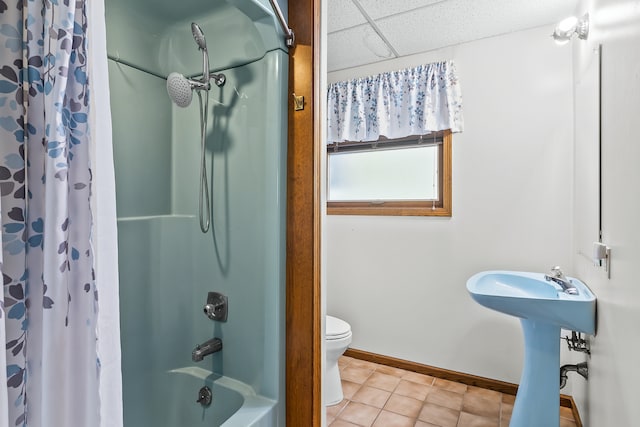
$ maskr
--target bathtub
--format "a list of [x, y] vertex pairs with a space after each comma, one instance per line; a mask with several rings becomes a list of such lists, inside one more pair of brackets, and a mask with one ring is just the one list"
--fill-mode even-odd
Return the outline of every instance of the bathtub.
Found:
[[[160, 427], [193, 427], [197, 426], [216, 427], [271, 427], [276, 425], [275, 401], [256, 394], [252, 387], [239, 381], [223, 376], [218, 375], [202, 368], [193, 366], [176, 369], [165, 372], [162, 379], [154, 384], [155, 390], [149, 390], [148, 396], [155, 402], [148, 402], [154, 409], [146, 414], [145, 420], [138, 419], [138, 425]], [[213, 396], [211, 406], [205, 407], [196, 402], [200, 388], [207, 385], [211, 390]], [[148, 414], [152, 414], [150, 420]]]

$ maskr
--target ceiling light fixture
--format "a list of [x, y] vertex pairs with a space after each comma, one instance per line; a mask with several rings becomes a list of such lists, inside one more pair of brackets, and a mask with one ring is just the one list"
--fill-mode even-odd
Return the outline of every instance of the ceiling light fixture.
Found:
[[579, 39], [585, 40], [588, 38], [589, 28], [589, 15], [587, 13], [580, 19], [574, 16], [569, 17], [563, 20], [557, 25], [553, 34], [552, 35], [557, 44], [561, 45], [569, 42], [573, 34], [577, 34]]

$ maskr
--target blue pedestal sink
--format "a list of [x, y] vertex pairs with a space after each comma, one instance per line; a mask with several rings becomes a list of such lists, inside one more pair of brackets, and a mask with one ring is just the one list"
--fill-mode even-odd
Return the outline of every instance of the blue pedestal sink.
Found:
[[475, 301], [488, 308], [520, 318], [525, 338], [525, 351], [524, 366], [509, 427], [559, 427], [559, 380], [560, 358], [560, 332], [562, 328], [595, 335], [596, 297], [584, 283], [574, 278], [567, 278], [575, 289], [573, 294], [568, 293], [557, 283], [542, 273], [507, 271], [485, 271], [472, 276], [467, 282], [467, 289]]

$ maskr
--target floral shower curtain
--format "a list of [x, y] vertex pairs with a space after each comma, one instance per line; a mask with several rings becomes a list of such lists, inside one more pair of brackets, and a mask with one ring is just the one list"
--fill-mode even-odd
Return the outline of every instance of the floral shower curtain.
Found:
[[89, 127], [90, 107], [87, 50], [87, 17], [85, 0], [0, 0], [0, 203], [2, 238], [0, 265], [3, 281], [3, 291], [0, 295], [0, 342], [5, 344], [6, 352], [0, 352], [0, 427], [18, 426], [91, 427], [100, 425], [100, 362], [97, 349], [98, 311], [93, 235], [95, 228], [92, 206], [95, 188], [92, 155], [95, 151]]
[[463, 131], [462, 99], [459, 81], [453, 61], [443, 61], [387, 73], [330, 84], [328, 90], [328, 134], [327, 143], [350, 141], [376, 141], [382, 136], [389, 138], [399, 138], [415, 135], [422, 135], [437, 131], [449, 129], [453, 132]]

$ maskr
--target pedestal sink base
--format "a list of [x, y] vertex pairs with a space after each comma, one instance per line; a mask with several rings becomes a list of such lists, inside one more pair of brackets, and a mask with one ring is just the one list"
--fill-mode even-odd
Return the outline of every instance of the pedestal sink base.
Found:
[[524, 367], [510, 423], [510, 427], [559, 427], [560, 343], [560, 328], [595, 335], [595, 320], [596, 298], [587, 286], [578, 279], [569, 277], [559, 283], [546, 274], [529, 272], [505, 271], [488, 271], [475, 274], [467, 282], [467, 288], [474, 300], [483, 306], [521, 319], [525, 341], [525, 352]]
[[525, 351], [524, 366], [509, 427], [559, 427], [559, 409], [560, 403], [559, 380], [560, 358], [560, 327], [552, 324], [526, 319], [521, 319], [525, 342]]

